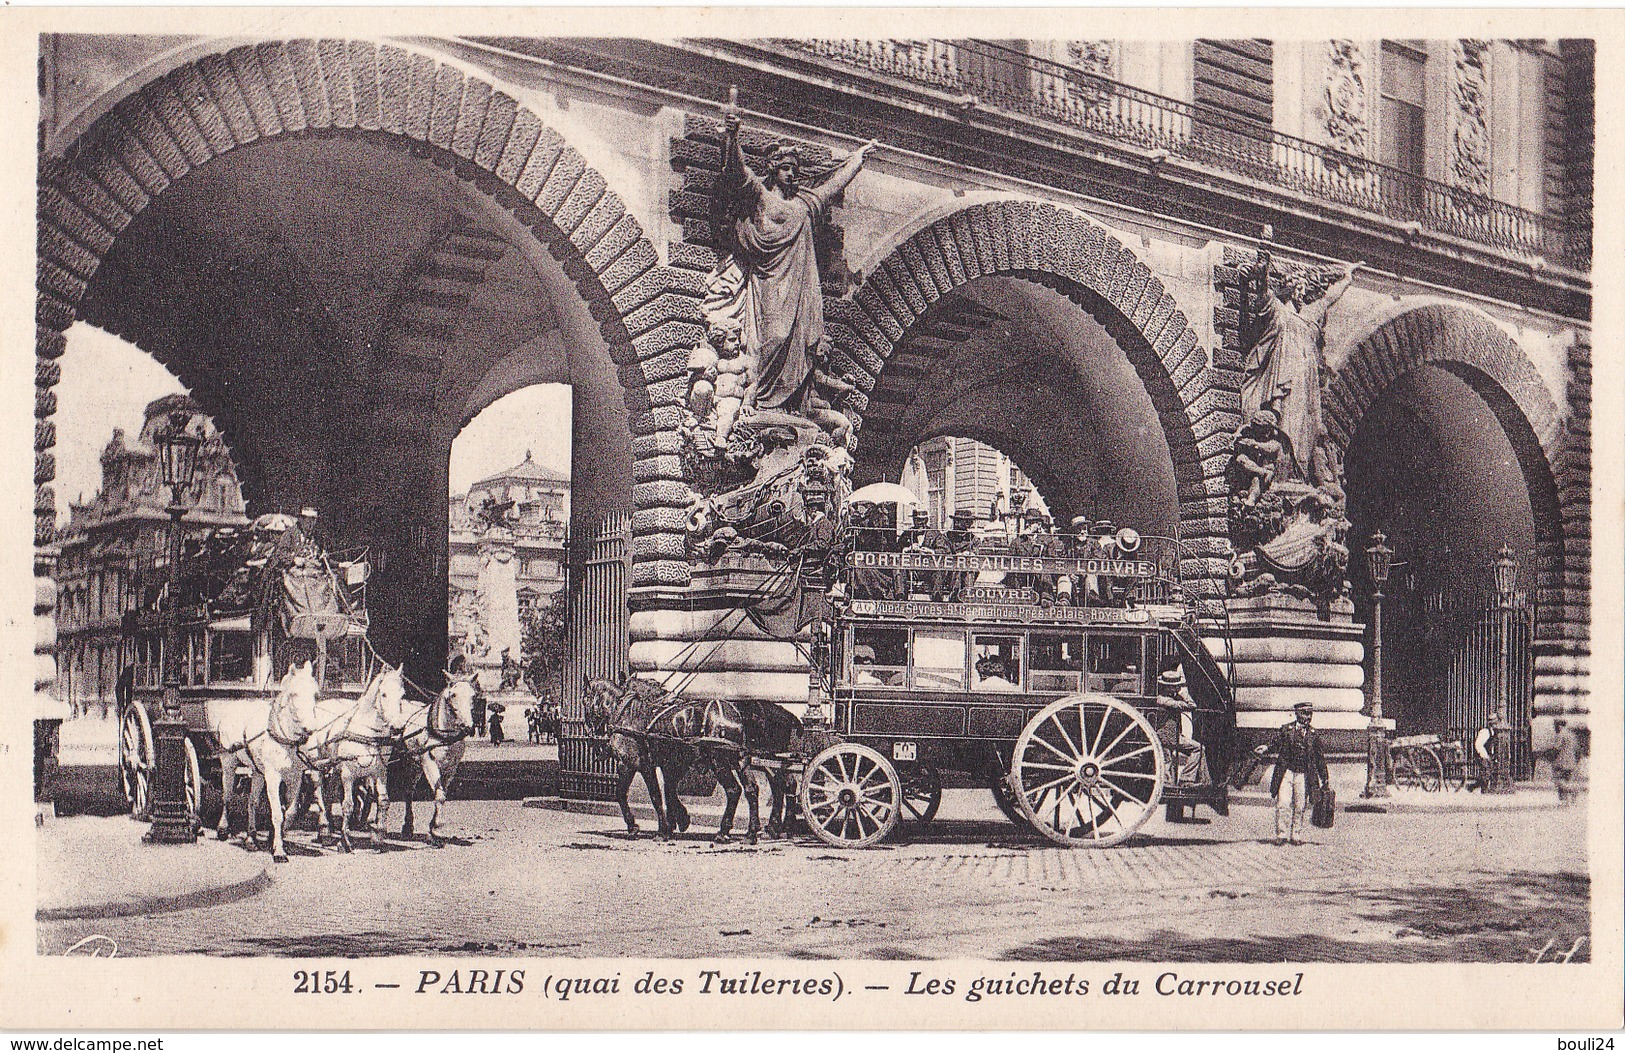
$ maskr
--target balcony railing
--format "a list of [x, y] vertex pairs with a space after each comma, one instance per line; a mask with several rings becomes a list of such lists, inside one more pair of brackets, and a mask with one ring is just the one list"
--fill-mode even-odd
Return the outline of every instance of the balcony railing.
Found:
[[990, 108], [1065, 127], [1243, 176], [1311, 199], [1361, 210], [1507, 253], [1544, 259], [1584, 269], [1590, 266], [1591, 234], [1554, 217], [1529, 211], [1462, 188], [1453, 187], [1213, 110], [1132, 87], [1084, 70], [990, 41], [785, 40], [774, 43], [838, 64], [919, 83], [959, 97], [967, 107]]

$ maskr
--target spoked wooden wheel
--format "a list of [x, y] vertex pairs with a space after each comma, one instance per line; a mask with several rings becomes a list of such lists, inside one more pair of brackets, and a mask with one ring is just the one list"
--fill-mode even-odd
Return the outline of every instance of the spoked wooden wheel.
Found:
[[820, 752], [806, 768], [798, 796], [802, 812], [810, 830], [820, 841], [837, 848], [863, 848], [879, 842], [894, 830], [902, 807], [903, 791], [900, 778], [890, 762], [875, 750], [855, 743], [838, 743]]
[[201, 822], [203, 785], [200, 760], [195, 746], [189, 737], [184, 740], [185, 767], [184, 772], [184, 795], [189, 814], [197, 822]]
[[934, 766], [926, 763], [910, 763], [897, 768], [902, 785], [903, 814], [906, 819], [921, 826], [931, 823], [940, 807], [942, 796], [942, 782], [940, 773]]
[[1142, 826], [1157, 808], [1165, 777], [1163, 753], [1154, 729], [1134, 707], [1109, 695], [1072, 695], [1048, 705], [1026, 726], [1016, 744], [1011, 773], [1013, 788], [1019, 791], [1016, 803], [1035, 828], [1056, 843], [1071, 846], [1107, 847], [1124, 841]]
[[155, 753], [153, 736], [146, 713], [138, 704], [126, 707], [120, 728], [119, 761], [121, 788], [133, 818], [144, 820], [150, 817], [152, 777], [155, 770]]
[[1443, 787], [1444, 779], [1442, 764], [1433, 752], [1425, 750], [1406, 749], [1393, 756], [1393, 779], [1397, 786], [1422, 790], [1428, 792], [1437, 792]]

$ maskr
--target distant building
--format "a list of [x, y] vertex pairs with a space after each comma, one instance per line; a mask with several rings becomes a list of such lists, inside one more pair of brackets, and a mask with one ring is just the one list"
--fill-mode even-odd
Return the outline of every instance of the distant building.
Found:
[[[95, 706], [105, 713], [114, 703], [114, 687], [120, 667], [120, 624], [123, 613], [135, 607], [146, 590], [162, 581], [168, 567], [170, 494], [161, 481], [152, 435], [176, 411], [198, 413], [197, 405], [186, 395], [177, 393], [148, 403], [140, 434], [132, 444], [117, 427], [101, 456], [102, 486], [87, 503], [70, 503], [68, 522], [57, 532], [60, 555], [54, 573], [59, 599], [56, 613], [58, 674], [57, 691], [76, 716]], [[220, 526], [245, 526], [244, 503], [231, 455], [206, 417], [207, 442], [200, 452], [196, 497], [184, 521], [189, 536]]]
[[1004, 454], [987, 444], [968, 438], [941, 436], [923, 442], [911, 452], [900, 482], [920, 498], [919, 508], [929, 511], [931, 526], [945, 530], [955, 510], [970, 509], [979, 520], [992, 520], [1017, 507], [1035, 507], [1048, 516], [1049, 508], [1029, 478]]
[[[467, 493], [451, 496], [449, 521], [448, 618], [449, 651], [477, 663], [499, 662], [501, 650], [506, 646], [515, 662], [523, 659], [506, 611], [517, 612], [521, 625], [528, 609], [543, 605], [565, 585], [565, 541], [569, 515], [569, 477], [536, 464], [528, 450], [522, 463], [472, 483]], [[482, 586], [482, 567], [495, 546], [498, 550], [512, 544], [514, 597], [485, 596]], [[484, 581], [506, 580], [505, 574], [494, 579], [487, 570]], [[492, 510], [487, 518], [481, 510]]]

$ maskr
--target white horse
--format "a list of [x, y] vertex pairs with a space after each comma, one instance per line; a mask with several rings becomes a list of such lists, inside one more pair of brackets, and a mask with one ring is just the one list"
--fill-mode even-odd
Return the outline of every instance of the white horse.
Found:
[[316, 726], [316, 681], [310, 661], [294, 665], [280, 681], [275, 697], [268, 702], [262, 697], [211, 699], [206, 707], [206, 718], [221, 747], [222, 811], [216, 834], [221, 841], [229, 838], [228, 815], [237, 763], [248, 763], [253, 772], [245, 839], [250, 848], [258, 848], [257, 813], [258, 797], [263, 790], [269, 803], [272, 826], [271, 846], [274, 862], [287, 862], [283, 836], [285, 813], [282, 791], [285, 786], [291, 798], [297, 795], [304, 768], [298, 749]]
[[351, 851], [350, 826], [355, 809], [356, 783], [365, 781], [377, 796], [379, 813], [372, 834], [374, 846], [380, 848], [390, 803], [386, 775], [391, 749], [399, 740], [411, 715], [405, 704], [405, 685], [402, 670], [397, 667], [382, 670], [353, 704], [344, 698], [325, 699], [316, 703], [317, 728], [300, 749], [301, 757], [314, 775], [319, 813], [320, 837], [325, 844], [330, 833], [324, 774], [336, 768], [342, 783], [341, 849], [345, 852]]
[[[466, 750], [466, 739], [473, 731], [472, 709], [475, 690], [472, 676], [451, 679], [437, 697], [407, 721], [402, 738], [404, 749], [417, 760], [423, 777], [433, 795], [434, 806], [428, 830], [428, 844], [440, 848], [443, 843], [438, 834], [441, 811], [451, 782]], [[401, 835], [405, 839], [413, 836], [413, 809], [412, 794], [416, 781], [414, 776], [409, 783], [405, 797], [406, 816]]]

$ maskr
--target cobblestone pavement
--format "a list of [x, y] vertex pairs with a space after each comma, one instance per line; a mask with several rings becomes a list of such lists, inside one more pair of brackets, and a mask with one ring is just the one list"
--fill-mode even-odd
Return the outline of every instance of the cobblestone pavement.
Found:
[[1529, 961], [1538, 954], [1588, 956], [1589, 894], [1581, 810], [1339, 815], [1336, 829], [1311, 832], [1315, 843], [1295, 848], [1270, 844], [1271, 811], [1248, 806], [1199, 826], [1153, 823], [1131, 843], [1107, 850], [1063, 850], [1017, 833], [994, 814], [983, 793], [952, 791], [931, 831], [870, 851], [834, 851], [812, 840], [712, 847], [707, 829], [671, 843], [626, 839], [618, 818], [521, 807], [517, 802], [456, 802], [448, 819], [459, 839], [440, 851], [417, 842], [344, 856], [314, 848], [314, 834], [293, 834], [294, 861], [275, 869], [272, 887], [246, 902], [131, 918], [40, 924], [39, 950], [55, 954], [94, 932], [114, 939], [124, 955], [195, 953], [230, 955], [512, 954], [530, 956], [997, 958], [1044, 960]]

